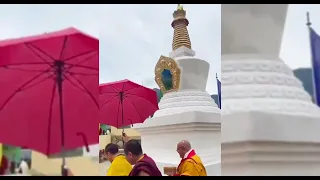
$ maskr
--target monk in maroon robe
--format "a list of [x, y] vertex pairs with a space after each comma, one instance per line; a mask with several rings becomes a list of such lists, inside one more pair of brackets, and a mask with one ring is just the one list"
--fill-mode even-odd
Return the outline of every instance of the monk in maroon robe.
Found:
[[130, 176], [162, 176], [162, 175], [153, 159], [148, 156], [145, 154], [143, 154], [142, 148], [140, 142], [137, 140], [130, 140], [125, 143], [124, 147], [124, 151], [127, 161], [134, 166], [132, 170], [129, 175]]

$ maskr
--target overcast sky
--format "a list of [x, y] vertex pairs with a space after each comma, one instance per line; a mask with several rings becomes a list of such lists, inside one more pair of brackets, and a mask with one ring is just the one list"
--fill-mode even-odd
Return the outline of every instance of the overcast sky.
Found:
[[[102, 82], [114, 81], [127, 78], [152, 88], [157, 87], [154, 78], [154, 68], [161, 55], [168, 56], [172, 49], [173, 28], [170, 26], [173, 19], [172, 14], [176, 9], [177, 5], [173, 4], [171, 5], [105, 5], [104, 22], [100, 34], [100, 76]], [[193, 50], [196, 51], [196, 56], [209, 62], [211, 64], [207, 87], [207, 91], [212, 94], [216, 91], [216, 86], [215, 73], [220, 73], [221, 66], [220, 62], [221, 58], [220, 42], [221, 36], [221, 10], [220, 5], [184, 5], [184, 9], [186, 10], [188, 19], [190, 23], [188, 29], [191, 40]]]
[[[0, 4], [0, 39], [10, 38], [36, 34], [61, 29], [72, 26], [92, 35], [100, 38], [100, 81], [103, 82], [115, 81], [127, 78], [150, 87], [158, 87], [154, 82], [154, 67], [161, 54], [167, 56], [171, 50], [171, 46], [173, 31], [170, 25], [172, 18], [172, 14], [177, 5], [65, 5], [10, 5]], [[196, 56], [205, 60], [211, 64], [210, 75], [208, 82], [207, 89], [209, 93], [216, 92], [215, 72], [220, 73], [220, 21], [220, 5], [184, 5], [190, 24], [188, 28], [192, 44], [192, 48], [196, 51]], [[320, 5], [304, 5], [298, 4], [289, 6], [288, 16], [284, 36], [281, 57], [291, 68], [304, 67], [310, 66], [310, 56], [308, 32], [305, 25], [306, 21], [306, 11], [310, 11], [311, 19], [314, 29], [320, 33], [320, 22], [317, 20], [320, 15]]]
[[285, 29], [282, 46], [280, 57], [292, 68], [295, 69], [299, 67], [311, 67], [310, 46], [309, 33], [306, 24], [307, 19], [306, 16], [306, 12], [309, 11], [312, 24], [312, 26], [320, 35], [320, 23], [319, 19], [320, 15], [320, 4], [293, 4], [289, 6]]

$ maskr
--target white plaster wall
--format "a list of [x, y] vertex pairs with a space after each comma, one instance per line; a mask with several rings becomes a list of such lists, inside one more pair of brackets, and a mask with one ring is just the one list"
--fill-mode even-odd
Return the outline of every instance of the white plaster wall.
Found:
[[222, 55], [227, 54], [257, 54], [255, 53], [273, 55], [277, 56], [279, 55], [282, 37], [288, 6], [288, 4], [222, 4], [221, 7], [222, 24], [221, 28], [222, 37], [221, 46]]
[[183, 90], [194, 89], [198, 90], [205, 91], [209, 72], [210, 65], [207, 61], [192, 57], [184, 56], [182, 57], [178, 57], [174, 59], [178, 62], [177, 63], [181, 69], [181, 75], [180, 86], [179, 90]]

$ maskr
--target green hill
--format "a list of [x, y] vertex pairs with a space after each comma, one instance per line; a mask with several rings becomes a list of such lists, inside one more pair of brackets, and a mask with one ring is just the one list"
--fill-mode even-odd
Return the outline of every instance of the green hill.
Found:
[[312, 98], [313, 96], [313, 90], [312, 73], [312, 69], [310, 68], [299, 68], [293, 71], [294, 74], [303, 84], [304, 89], [309, 93]]

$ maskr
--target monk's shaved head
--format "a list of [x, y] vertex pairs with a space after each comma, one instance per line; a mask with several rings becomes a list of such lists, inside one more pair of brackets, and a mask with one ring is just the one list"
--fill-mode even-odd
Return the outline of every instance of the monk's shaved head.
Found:
[[188, 151], [189, 152], [192, 148], [190, 142], [186, 140], [184, 140], [180, 141], [177, 145], [177, 151], [180, 157], [180, 158], [184, 158], [184, 157]]
[[189, 150], [192, 148], [190, 142], [186, 140], [181, 140], [183, 141], [180, 141], [177, 145], [178, 148], [182, 148], [188, 151]]

